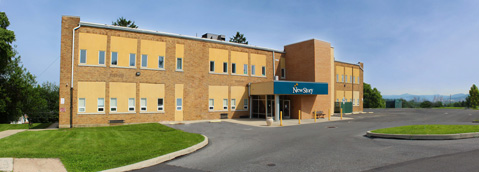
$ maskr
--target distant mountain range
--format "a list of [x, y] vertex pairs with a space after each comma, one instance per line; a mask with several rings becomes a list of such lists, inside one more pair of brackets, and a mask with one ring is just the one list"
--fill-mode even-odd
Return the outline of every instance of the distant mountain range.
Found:
[[449, 95], [438, 95], [440, 94], [434, 95], [415, 95], [409, 94], [405, 93], [407, 94], [395, 95], [382, 95], [383, 99], [402, 99], [400, 98], [407, 100], [407, 101], [414, 100], [418, 102], [421, 102], [426, 100], [434, 102], [439, 101], [446, 102], [450, 102], [448, 101], [454, 102], [465, 101], [465, 100], [468, 95], [469, 94], [462, 94], [464, 93]]

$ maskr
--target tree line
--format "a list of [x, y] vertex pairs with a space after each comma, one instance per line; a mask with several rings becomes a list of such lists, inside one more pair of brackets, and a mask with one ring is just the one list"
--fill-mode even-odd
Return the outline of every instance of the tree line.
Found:
[[21, 63], [21, 57], [12, 45], [15, 40], [15, 35], [13, 31], [7, 29], [10, 23], [5, 12], [0, 12], [0, 123], [9, 123], [13, 121], [17, 121], [21, 116], [26, 115], [31, 122], [52, 122], [58, 120], [58, 107], [59, 87], [53, 83], [47, 82], [42, 84], [38, 84], [35, 76], [28, 71]]

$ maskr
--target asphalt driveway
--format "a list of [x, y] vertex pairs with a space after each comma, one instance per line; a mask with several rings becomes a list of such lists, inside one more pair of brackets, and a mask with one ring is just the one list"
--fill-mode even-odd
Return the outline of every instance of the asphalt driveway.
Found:
[[[465, 159], [469, 158], [478, 159], [479, 155], [470, 152], [479, 152], [479, 139], [472, 139], [437, 141], [396, 140], [386, 139], [372, 139], [364, 137], [365, 131], [381, 128], [417, 124], [471, 124], [472, 120], [479, 119], [479, 111], [469, 110], [411, 109], [364, 110], [367, 111], [374, 111], [374, 114], [347, 115], [354, 120], [329, 122], [276, 128], [255, 127], [225, 122], [217, 123], [199, 123], [183, 125], [170, 125], [172, 127], [189, 132], [200, 133], [209, 137], [210, 142], [208, 146], [194, 153], [157, 166], [143, 169], [137, 171], [369, 171], [405, 171], [437, 171], [441, 169], [449, 171], [462, 171], [478, 166], [473, 163], [466, 167], [451, 160], [460, 158]], [[440, 168], [441, 165], [449, 168]]]

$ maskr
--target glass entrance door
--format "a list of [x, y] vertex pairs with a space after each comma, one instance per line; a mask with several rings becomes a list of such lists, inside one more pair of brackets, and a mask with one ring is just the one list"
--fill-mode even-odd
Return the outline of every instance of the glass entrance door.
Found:
[[285, 119], [289, 119], [290, 117], [290, 112], [291, 114], [290, 107], [290, 100], [283, 100], [281, 103], [280, 107], [280, 111], [282, 111], [283, 118]]
[[274, 100], [268, 100], [267, 109], [268, 107], [267, 116], [268, 117], [273, 117], [274, 119]]

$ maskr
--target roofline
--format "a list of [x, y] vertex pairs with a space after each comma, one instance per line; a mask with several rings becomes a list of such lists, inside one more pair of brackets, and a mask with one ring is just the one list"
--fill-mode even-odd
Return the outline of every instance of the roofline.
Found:
[[187, 39], [195, 40], [200, 41], [216, 43], [234, 46], [249, 48], [268, 51], [282, 53], [286, 53], [284, 52], [285, 51], [268, 48], [243, 44], [224, 41], [215, 40], [183, 35], [171, 33], [149, 30], [132, 28], [119, 26], [115, 26], [111, 25], [94, 23], [80, 21], [79, 25], [83, 26], [99, 28], [118, 30], [125, 31], [141, 33], [157, 35], [173, 37]]
[[340, 61], [336, 60], [334, 61], [337, 62], [347, 64], [359, 66], [360, 69], [364, 71], [360, 64], [357, 64]]

